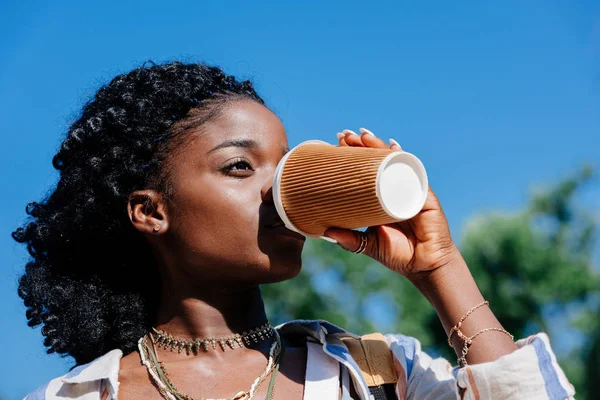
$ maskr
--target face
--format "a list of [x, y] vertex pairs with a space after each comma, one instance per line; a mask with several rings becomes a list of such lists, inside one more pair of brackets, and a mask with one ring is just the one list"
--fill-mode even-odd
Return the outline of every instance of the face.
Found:
[[274, 282], [294, 277], [299, 273], [301, 265], [301, 252], [305, 238], [284, 228], [274, 206], [271, 189], [275, 168], [288, 149], [287, 137], [282, 123], [270, 110], [254, 101], [239, 101], [227, 105], [217, 117], [197, 128], [191, 128], [184, 143], [169, 156], [169, 171], [172, 194], [166, 202], [167, 231], [162, 236], [161, 257], [171, 272], [185, 278], [207, 282], [234, 282], [254, 284]]

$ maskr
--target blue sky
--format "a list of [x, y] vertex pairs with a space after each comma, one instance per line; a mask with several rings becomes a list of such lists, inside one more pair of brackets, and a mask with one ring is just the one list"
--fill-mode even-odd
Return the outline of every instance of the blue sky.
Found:
[[[291, 146], [308, 139], [334, 140], [339, 129], [367, 127], [385, 139], [392, 137], [423, 160], [457, 238], [467, 217], [489, 210], [516, 210], [524, 204], [531, 187], [553, 181], [587, 163], [598, 166], [600, 141], [600, 2], [576, 0], [565, 2], [530, 1], [476, 2], [358, 2], [352, 1], [304, 2], [230, 1], [158, 2], [110, 1], [94, 2], [69, 1], [31, 2], [3, 2], [0, 6], [0, 115], [2, 142], [0, 152], [2, 196], [0, 200], [0, 310], [3, 320], [0, 338], [2, 359], [7, 367], [0, 376], [0, 393], [15, 399], [69, 368], [68, 360], [45, 355], [39, 331], [26, 327], [23, 307], [16, 294], [16, 282], [26, 259], [23, 249], [12, 241], [9, 233], [23, 220], [25, 203], [42, 197], [56, 178], [50, 161], [67, 128], [85, 102], [103, 82], [148, 60], [204, 61], [220, 65], [230, 73], [254, 80], [259, 90], [287, 127]], [[580, 197], [583, 205], [600, 210], [600, 191], [595, 184]]]

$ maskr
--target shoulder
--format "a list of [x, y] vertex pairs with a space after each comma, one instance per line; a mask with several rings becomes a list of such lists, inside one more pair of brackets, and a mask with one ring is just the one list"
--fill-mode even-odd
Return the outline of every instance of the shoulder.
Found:
[[281, 334], [292, 335], [297, 335], [313, 337], [323, 342], [331, 342], [338, 338], [346, 339], [351, 338], [359, 340], [376, 340], [385, 341], [391, 350], [402, 351], [404, 355], [410, 358], [415, 354], [421, 352], [421, 343], [415, 338], [398, 333], [390, 334], [381, 334], [377, 333], [365, 335], [358, 335], [346, 330], [339, 326], [324, 320], [293, 320], [277, 326], [276, 328]]
[[421, 343], [416, 338], [400, 334], [387, 334], [384, 336], [391, 351], [396, 359], [402, 361], [403, 366], [405, 369], [407, 377], [411, 375], [415, 362], [420, 361], [424, 358], [429, 358], [426, 354], [421, 351]]
[[116, 349], [109, 352], [87, 364], [77, 366], [68, 373], [62, 376], [53, 379], [36, 389], [25, 397], [24, 400], [52, 400], [61, 398], [80, 399], [87, 399], [91, 395], [97, 394], [99, 396], [104, 389], [116, 392], [118, 385], [118, 377], [120, 362], [122, 355], [122, 350]]
[[416, 338], [398, 333], [392, 334], [379, 334], [357, 335], [327, 321], [321, 320], [293, 320], [280, 325], [276, 328], [283, 334], [288, 335], [299, 335], [313, 338], [321, 342], [331, 351], [339, 349], [340, 345], [346, 348], [355, 341], [371, 342], [376, 341], [386, 346], [391, 352], [395, 359], [399, 361], [407, 376], [410, 376], [414, 365], [419, 362], [422, 363], [428, 356], [422, 352], [420, 343]]
[[52, 391], [57, 392], [53, 389], [63, 377], [57, 377], [37, 388], [26, 396], [23, 400], [44, 400], [52, 397], [47, 397], [47, 392]]

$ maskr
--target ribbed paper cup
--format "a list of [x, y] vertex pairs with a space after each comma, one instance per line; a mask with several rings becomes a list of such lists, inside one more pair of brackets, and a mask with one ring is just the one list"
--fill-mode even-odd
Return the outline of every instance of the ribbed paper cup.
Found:
[[309, 237], [319, 237], [327, 229], [333, 227], [352, 229], [391, 223], [409, 219], [416, 215], [423, 207], [428, 192], [428, 182], [425, 168], [419, 159], [412, 154], [396, 150], [341, 146], [335, 146], [319, 141], [307, 141], [297, 146], [285, 155], [276, 168], [273, 187], [273, 196], [277, 211], [287, 228]]

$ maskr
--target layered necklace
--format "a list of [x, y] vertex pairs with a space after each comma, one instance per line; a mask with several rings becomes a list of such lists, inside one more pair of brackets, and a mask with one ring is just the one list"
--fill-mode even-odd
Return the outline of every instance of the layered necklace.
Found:
[[[266, 398], [270, 400], [273, 396], [275, 381], [283, 351], [280, 338], [278, 333], [268, 322], [263, 325], [246, 332], [225, 337], [217, 338], [188, 339], [176, 338], [165, 332], [154, 328], [137, 342], [141, 360], [146, 367], [152, 379], [163, 397], [168, 400], [252, 400], [261, 385], [269, 375], [273, 373], [270, 382]], [[197, 354], [200, 348], [205, 352], [211, 348], [216, 351], [218, 345], [223, 352], [228, 348], [234, 350], [236, 343], [239, 347], [248, 346], [270, 338], [274, 338], [269, 353], [269, 357], [266, 368], [254, 381], [249, 390], [236, 392], [230, 399], [207, 399], [203, 398], [197, 399], [179, 391], [171, 379], [162, 361], [158, 359], [157, 346], [180, 353], [185, 349], [187, 354]]]

